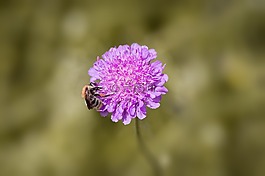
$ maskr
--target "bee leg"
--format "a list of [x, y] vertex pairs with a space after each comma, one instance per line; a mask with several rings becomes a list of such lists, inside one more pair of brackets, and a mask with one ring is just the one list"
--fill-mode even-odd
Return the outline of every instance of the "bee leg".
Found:
[[100, 97], [104, 98], [102, 97], [107, 97], [111, 95], [107, 95], [100, 93], [95, 93], [94, 96]]
[[100, 93], [99, 96], [102, 97], [107, 97], [112, 95], [114, 94], [108, 94], [108, 95]]
[[93, 87], [96, 87], [96, 83], [92, 82], [90, 82], [89, 85]]
[[103, 88], [100, 86], [98, 86], [98, 84], [94, 82], [90, 82], [89, 84], [91, 87], [98, 88]]
[[95, 88], [91, 88], [90, 91], [91, 93], [95, 95], [96, 94], [98, 93], [95, 93], [99, 90], [103, 89], [99, 87], [93, 87]]

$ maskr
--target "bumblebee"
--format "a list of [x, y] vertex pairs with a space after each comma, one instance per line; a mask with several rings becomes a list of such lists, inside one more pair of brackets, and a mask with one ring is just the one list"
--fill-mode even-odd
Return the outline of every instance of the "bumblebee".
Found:
[[89, 110], [91, 109], [100, 110], [100, 109], [102, 106], [103, 105], [101, 99], [100, 101], [99, 97], [106, 97], [110, 95], [105, 95], [101, 93], [98, 93], [99, 90], [102, 90], [102, 88], [101, 86], [97, 86], [97, 84], [93, 82], [91, 82], [87, 85], [86, 85], [82, 88], [81, 95], [84, 100], [86, 105]]
[[86, 105], [89, 110], [92, 109], [94, 109], [99, 110], [102, 106], [102, 101], [97, 97], [101, 97], [104, 95], [99, 94], [98, 91], [102, 89], [102, 87], [95, 85], [97, 84], [92, 82], [89, 84], [84, 86], [82, 89], [81, 95], [84, 100]]

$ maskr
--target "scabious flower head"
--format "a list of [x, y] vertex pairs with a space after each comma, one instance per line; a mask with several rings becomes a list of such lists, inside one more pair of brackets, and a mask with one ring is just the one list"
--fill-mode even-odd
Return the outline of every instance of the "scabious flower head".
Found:
[[98, 57], [92, 68], [89, 69], [88, 74], [91, 76], [90, 81], [95, 82], [102, 87], [101, 94], [106, 95], [106, 96], [99, 97], [102, 101], [103, 105], [100, 110], [101, 116], [106, 116], [110, 113], [112, 122], [117, 122], [120, 120], [126, 125], [130, 123], [133, 118], [145, 119], [146, 115], [146, 107], [153, 109], [159, 108], [162, 94], [166, 94], [168, 91], [164, 85], [168, 80], [168, 76], [162, 72], [165, 66], [159, 60], [153, 61], [157, 56], [155, 49], [150, 49], [146, 46], [141, 46], [135, 43], [130, 46], [128, 45], [120, 45], [118, 48], [114, 47], [101, 56], [102, 58]]

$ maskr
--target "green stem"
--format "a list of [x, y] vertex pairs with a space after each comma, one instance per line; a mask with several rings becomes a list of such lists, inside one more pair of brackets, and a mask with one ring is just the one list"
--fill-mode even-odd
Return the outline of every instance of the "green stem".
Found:
[[146, 159], [150, 164], [153, 170], [155, 176], [161, 176], [162, 174], [162, 170], [158, 162], [150, 152], [146, 146], [143, 139], [140, 131], [140, 127], [139, 122], [140, 121], [137, 117], [135, 120], [136, 134], [139, 146], [140, 149]]

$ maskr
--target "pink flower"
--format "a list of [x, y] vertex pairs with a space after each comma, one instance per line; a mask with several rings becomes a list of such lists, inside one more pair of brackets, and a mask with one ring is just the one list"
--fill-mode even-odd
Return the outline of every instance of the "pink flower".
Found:
[[146, 107], [153, 109], [160, 107], [161, 96], [169, 91], [164, 85], [168, 81], [168, 77], [166, 74], [162, 73], [165, 66], [158, 60], [151, 62], [153, 60], [158, 56], [154, 49], [150, 49], [146, 46], [141, 46], [135, 43], [130, 46], [128, 45], [120, 45], [118, 48], [114, 47], [102, 55], [102, 59], [98, 58], [93, 67], [89, 69], [88, 73], [91, 77], [90, 81], [95, 82], [102, 87], [101, 94], [109, 95], [111, 96], [99, 97], [103, 104], [102, 108], [100, 110], [101, 116], [106, 116], [110, 113], [112, 122], [117, 122], [120, 120], [126, 125], [130, 123], [133, 118], [137, 117], [143, 120], [146, 116]]

